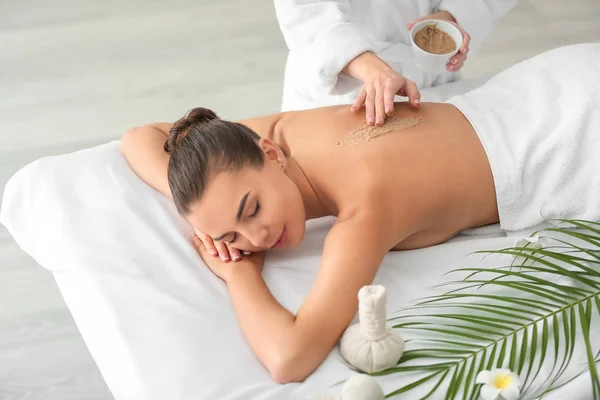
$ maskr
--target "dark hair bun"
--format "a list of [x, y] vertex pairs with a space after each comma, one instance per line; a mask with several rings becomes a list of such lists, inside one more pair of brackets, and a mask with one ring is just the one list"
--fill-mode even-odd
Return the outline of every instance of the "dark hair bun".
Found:
[[200, 124], [206, 123], [219, 118], [212, 110], [200, 107], [197, 107], [188, 112], [185, 116], [174, 123], [169, 132], [169, 135], [165, 144], [164, 147], [165, 152], [171, 153], [187, 135], [191, 127]]

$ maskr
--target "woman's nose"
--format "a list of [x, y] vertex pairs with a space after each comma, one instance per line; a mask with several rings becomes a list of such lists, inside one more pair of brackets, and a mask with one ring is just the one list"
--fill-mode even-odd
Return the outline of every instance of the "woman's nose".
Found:
[[269, 230], [265, 227], [260, 227], [257, 229], [248, 236], [248, 238], [253, 246], [259, 248], [265, 248], [271, 244], [267, 243]]

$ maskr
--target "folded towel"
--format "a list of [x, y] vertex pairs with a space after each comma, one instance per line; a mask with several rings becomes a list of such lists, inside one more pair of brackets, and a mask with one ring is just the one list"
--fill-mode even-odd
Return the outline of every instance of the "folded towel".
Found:
[[490, 79], [482, 86], [468, 93], [451, 98], [448, 102], [456, 106], [473, 125], [486, 151], [494, 177], [501, 228], [505, 230], [519, 230], [553, 218], [578, 218], [590, 220], [600, 220], [600, 123], [600, 43], [568, 46], [546, 52], [516, 65]]

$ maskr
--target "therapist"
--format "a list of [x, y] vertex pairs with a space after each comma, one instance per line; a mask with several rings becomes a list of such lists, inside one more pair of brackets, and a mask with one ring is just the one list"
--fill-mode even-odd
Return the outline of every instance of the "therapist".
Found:
[[[282, 33], [290, 51], [285, 70], [282, 111], [298, 110], [337, 104], [353, 104], [352, 111], [358, 111], [365, 105], [367, 124], [380, 126], [391, 109], [396, 94], [408, 97], [411, 104], [418, 108], [420, 104], [419, 88], [425, 88], [459, 80], [459, 73], [468, 55], [476, 51], [490, 34], [497, 23], [516, 4], [516, 0], [275, 0], [275, 9]], [[446, 66], [446, 71], [436, 75], [425, 73], [416, 66], [411, 47], [410, 30], [415, 23], [424, 19], [440, 19], [452, 22], [463, 33], [463, 44], [459, 52]]]

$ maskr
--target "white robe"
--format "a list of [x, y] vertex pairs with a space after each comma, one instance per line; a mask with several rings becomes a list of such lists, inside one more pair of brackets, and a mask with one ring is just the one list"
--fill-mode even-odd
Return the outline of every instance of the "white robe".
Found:
[[365, 51], [373, 51], [397, 71], [413, 81], [421, 88], [430, 87], [460, 79], [460, 74], [447, 72], [437, 75], [422, 73], [415, 64], [410, 44], [410, 35], [406, 25], [420, 17], [441, 10], [449, 11], [472, 39], [469, 48], [471, 54], [477, 50], [492, 31], [495, 24], [516, 4], [517, 0], [275, 0], [276, 13], [286, 43], [290, 51], [285, 71], [282, 111], [297, 110], [329, 105], [352, 103], [362, 85], [360, 81], [341, 72], [348, 62]]

